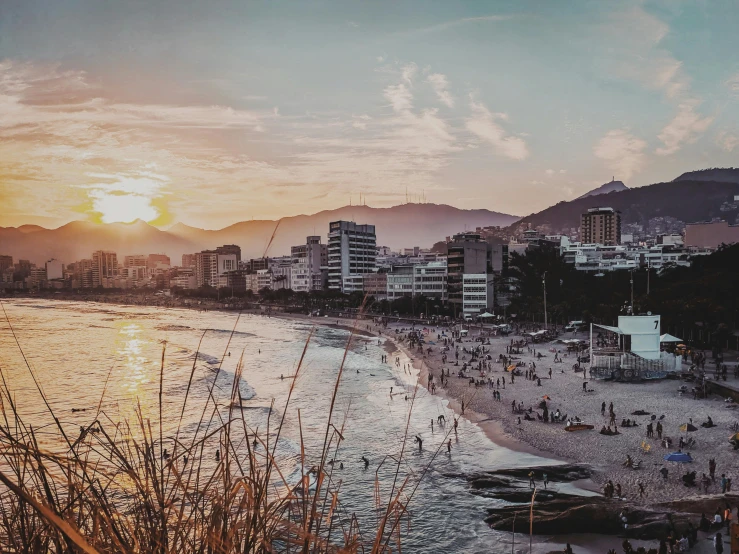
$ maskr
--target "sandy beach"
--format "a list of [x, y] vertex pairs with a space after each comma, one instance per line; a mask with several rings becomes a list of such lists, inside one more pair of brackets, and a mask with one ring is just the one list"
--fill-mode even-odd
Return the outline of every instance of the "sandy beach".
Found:
[[[454, 350], [449, 350], [447, 363], [443, 364], [441, 347], [438, 343], [423, 353], [404, 347], [403, 351], [413, 359], [425, 386], [431, 373], [437, 385], [436, 393], [448, 397], [453, 408], [461, 413], [461, 403], [465, 403], [464, 415], [482, 426], [497, 444], [565, 461], [591, 464], [595, 470], [593, 479], [600, 487], [610, 480], [621, 485], [624, 498], [637, 503], [655, 503], [700, 495], [704, 489], [685, 487], [680, 477], [687, 471], [696, 471], [699, 481], [702, 473], [709, 474], [709, 458], [716, 461], [715, 480], [708, 488], [708, 495], [721, 493], [720, 478], [722, 474], [734, 479], [739, 455], [728, 442], [732, 425], [739, 420], [737, 405], [727, 403], [715, 395], [703, 400], [678, 394], [679, 380], [664, 380], [631, 384], [587, 380], [587, 392], [583, 392], [583, 373], [573, 371], [574, 355], [567, 356], [560, 344], [537, 343], [530, 351], [525, 347], [517, 358], [525, 363], [524, 372], [534, 361], [541, 383], [519, 376], [511, 383], [509, 374], [497, 360], [500, 353], [505, 355], [507, 344], [522, 337], [490, 337], [486, 350], [492, 357], [492, 369], [485, 372], [494, 382], [505, 377], [505, 387], [473, 386], [468, 378], [457, 377], [457, 372], [471, 356], [462, 352], [479, 346], [474, 331], [459, 344], [459, 366], [454, 366]], [[571, 417], [577, 416], [596, 427], [592, 431], [566, 432], [563, 424], [524, 420], [523, 414], [513, 414], [511, 403], [522, 404], [525, 410], [533, 408], [532, 418], [536, 419], [537, 408], [545, 395], [549, 397], [547, 405], [550, 412], [558, 411]], [[663, 461], [665, 453], [677, 451], [680, 436], [695, 439], [695, 446], [683, 449], [695, 459], [693, 463], [680, 465]], [[653, 438], [646, 438], [647, 423], [652, 422], [651, 414], [664, 426], [663, 437], [673, 438], [672, 447], [665, 449], [655, 433]], [[609, 423], [608, 407], [601, 416], [602, 402], [613, 403], [619, 435], [600, 435], [599, 430]], [[407, 324], [388, 326], [387, 333], [403, 347]], [[638, 470], [623, 467], [628, 454], [642, 466]], [[680, 432], [679, 427], [691, 421], [699, 430], [688, 434]], [[439, 380], [443, 366], [451, 375], [441, 388]], [[636, 427], [621, 428], [622, 419], [636, 420]], [[715, 427], [705, 429], [700, 425], [710, 415]], [[555, 364], [553, 348], [559, 350], [564, 362]], [[429, 340], [436, 342], [438, 331], [430, 326]], [[479, 380], [480, 371], [468, 370], [467, 374]], [[667, 480], [658, 472], [663, 466], [669, 471]], [[644, 485], [645, 495], [639, 496], [638, 482]], [[501, 401], [494, 400], [493, 390], [500, 391]], [[631, 415], [640, 409], [651, 415]]]

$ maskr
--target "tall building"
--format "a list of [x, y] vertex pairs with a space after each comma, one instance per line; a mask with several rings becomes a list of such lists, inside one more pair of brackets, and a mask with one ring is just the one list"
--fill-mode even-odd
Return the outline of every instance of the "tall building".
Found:
[[236, 256], [237, 263], [241, 262], [241, 248], [237, 245], [224, 245], [216, 248], [216, 253], [221, 255], [225, 255], [232, 254]]
[[12, 256], [6, 255], [0, 255], [0, 273], [3, 272], [8, 269], [13, 267], [13, 260]]
[[54, 259], [48, 260], [45, 265], [46, 275], [46, 280], [63, 279], [64, 273], [64, 266], [61, 261]]
[[323, 274], [327, 265], [327, 245], [321, 244], [321, 240], [320, 236], [308, 236], [306, 240], [306, 244], [291, 247], [292, 272], [291, 273], [291, 288], [295, 291], [302, 291], [306, 292], [323, 289]]
[[463, 301], [463, 283], [465, 275], [486, 275], [492, 273], [492, 245], [482, 239], [478, 233], [462, 233], [453, 236], [451, 241], [447, 242], [447, 278], [448, 298], [451, 303], [461, 305]]
[[584, 244], [600, 244], [608, 246], [614, 246], [620, 244], [621, 240], [621, 219], [620, 212], [609, 207], [596, 207], [589, 210], [581, 216], [580, 235], [580, 242]]
[[328, 289], [345, 291], [344, 282], [346, 278], [353, 282], [351, 277], [368, 273], [374, 271], [376, 266], [376, 241], [375, 226], [345, 221], [330, 222], [328, 238]]
[[170, 269], [171, 263], [169, 256], [162, 254], [149, 254], [146, 259], [146, 265], [148, 269]]
[[106, 280], [114, 278], [118, 276], [118, 267], [117, 254], [114, 252], [101, 250], [92, 253], [92, 286], [95, 288], [103, 286]]
[[123, 267], [127, 268], [132, 267], [146, 267], [147, 263], [147, 256], [143, 254], [138, 254], [136, 255], [128, 255], [124, 256], [124, 260]]
[[205, 286], [219, 287], [221, 284], [220, 277], [229, 272], [238, 270], [238, 263], [236, 254], [220, 254], [213, 250], [208, 250], [195, 254], [195, 273], [196, 283], [198, 287]]
[[183, 254], [182, 257], [181, 268], [194, 268], [196, 264], [196, 258], [197, 254]]

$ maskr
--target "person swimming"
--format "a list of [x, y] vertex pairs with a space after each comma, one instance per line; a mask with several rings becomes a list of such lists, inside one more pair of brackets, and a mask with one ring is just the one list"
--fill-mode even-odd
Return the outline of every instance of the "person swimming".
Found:
[[364, 469], [368, 469], [370, 463], [368, 459], [364, 456], [362, 456], [361, 459], [364, 463]]

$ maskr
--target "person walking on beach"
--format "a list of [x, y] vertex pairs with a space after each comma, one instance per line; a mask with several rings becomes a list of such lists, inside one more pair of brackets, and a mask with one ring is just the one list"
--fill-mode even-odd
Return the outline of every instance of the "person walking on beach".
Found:
[[658, 434], [658, 439], [662, 439], [662, 436], [663, 428], [661, 424], [662, 423], [658, 421], [656, 426], [657, 436]]
[[416, 434], [415, 439], [418, 444], [419, 448], [419, 453], [422, 452], [422, 447], [423, 441], [419, 435], [417, 435]]
[[451, 451], [452, 442], [451, 444], [451, 439], [450, 438], [447, 443], [447, 451], [449, 455]]
[[369, 465], [369, 460], [364, 456], [362, 456], [361, 459], [364, 463], [364, 468], [365, 470], [368, 469]]
[[431, 418], [431, 422], [432, 434], [434, 430], [434, 420], [435, 419]]
[[637, 483], [639, 491], [639, 497], [640, 499], [646, 496], [645, 488], [642, 482], [641, 481], [637, 481]]
[[720, 532], [718, 532], [715, 537], [714, 540], [714, 546], [716, 554], [723, 554], [724, 551], [723, 542], [722, 536]]
[[617, 498], [622, 498], [622, 488], [620, 483], [617, 483], [615, 487], [615, 493]]
[[603, 401], [601, 407], [601, 412], [602, 416], [605, 416], [605, 413], [606, 405], [605, 401]]
[[454, 418], [454, 429], [455, 435], [457, 434], [458, 422], [458, 418]]
[[714, 458], [710, 458], [712, 459], [709, 459], [709, 474], [711, 479], [715, 484], [715, 479], [716, 463]]
[[546, 491], [548, 483], [548, 477], [547, 473], [543, 473], [543, 484]]
[[535, 478], [534, 473], [533, 471], [530, 471], [528, 475], [530, 488], [536, 488]]

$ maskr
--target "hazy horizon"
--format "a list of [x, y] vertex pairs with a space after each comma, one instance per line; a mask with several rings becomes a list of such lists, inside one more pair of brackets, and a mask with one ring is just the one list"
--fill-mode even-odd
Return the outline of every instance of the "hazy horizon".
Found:
[[196, 2], [168, 0], [146, 3], [57, 0], [10, 0], [0, 10], [0, 227], [31, 223], [53, 228], [74, 220], [105, 222], [143, 220], [164, 229], [176, 222], [212, 230], [250, 219], [274, 219], [342, 207], [363, 197], [373, 207], [391, 207], [409, 199], [524, 216], [578, 196], [615, 178], [632, 188], [673, 179], [687, 170], [735, 165], [739, 144], [739, 41], [739, 12], [731, 2], [628, 1], [619, 3], [508, 1], [446, 3], [408, 2]]

